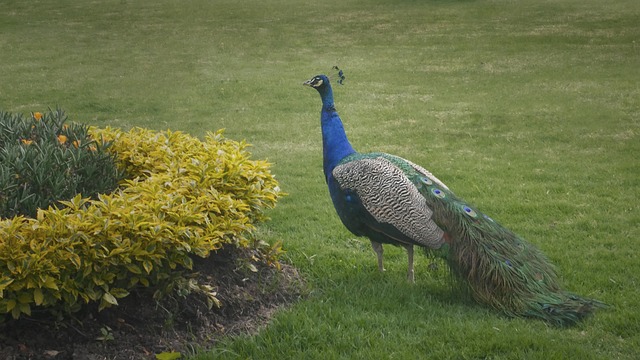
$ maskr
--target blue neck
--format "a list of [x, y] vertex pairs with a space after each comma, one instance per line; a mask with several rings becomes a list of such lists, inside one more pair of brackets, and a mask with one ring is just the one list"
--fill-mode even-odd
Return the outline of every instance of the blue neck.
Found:
[[321, 124], [323, 144], [323, 169], [327, 182], [332, 171], [343, 158], [355, 152], [347, 137], [341, 120], [335, 108], [334, 103], [332, 90], [329, 85], [319, 91], [321, 96], [323, 105], [321, 115]]

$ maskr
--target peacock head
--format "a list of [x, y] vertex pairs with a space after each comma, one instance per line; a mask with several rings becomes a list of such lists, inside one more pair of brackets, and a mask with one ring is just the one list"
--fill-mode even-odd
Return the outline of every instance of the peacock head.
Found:
[[315, 76], [309, 80], [304, 82], [303, 85], [309, 86], [321, 92], [324, 89], [331, 86], [330, 85], [329, 78], [325, 75], [319, 75]]
[[[303, 84], [311, 87], [317, 90], [322, 93], [327, 89], [331, 89], [329, 77], [325, 75], [318, 75], [303, 83]], [[335, 79], [338, 84], [342, 85], [345, 79], [344, 72], [337, 66], [335, 66], [331, 69], [336, 73], [331, 75], [331, 79]]]

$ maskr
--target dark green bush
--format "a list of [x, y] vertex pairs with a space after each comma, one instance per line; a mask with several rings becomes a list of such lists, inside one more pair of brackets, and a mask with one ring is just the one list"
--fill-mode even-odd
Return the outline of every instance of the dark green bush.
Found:
[[61, 109], [42, 114], [34, 112], [28, 119], [19, 114], [13, 114], [0, 111], [0, 217], [9, 218], [18, 215], [35, 217], [38, 208], [45, 209], [61, 200], [70, 200], [79, 193], [84, 197], [94, 198], [99, 194], [113, 192], [122, 176], [115, 164], [114, 156], [106, 150], [110, 143], [95, 140], [90, 136], [86, 124], [67, 123], [67, 117]]

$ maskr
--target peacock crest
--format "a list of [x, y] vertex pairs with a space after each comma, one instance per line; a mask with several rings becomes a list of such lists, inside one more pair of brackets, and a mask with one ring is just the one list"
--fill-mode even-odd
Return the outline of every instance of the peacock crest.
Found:
[[332, 69], [333, 73], [334, 72], [330, 78], [330, 79], [335, 80], [335, 82], [341, 85], [343, 85], [346, 78], [343, 71], [337, 66], [333, 66]]

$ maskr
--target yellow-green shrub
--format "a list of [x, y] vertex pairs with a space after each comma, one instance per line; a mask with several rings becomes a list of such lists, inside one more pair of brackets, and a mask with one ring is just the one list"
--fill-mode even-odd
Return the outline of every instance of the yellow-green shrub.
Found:
[[247, 247], [251, 244], [250, 235], [256, 221], [264, 220], [263, 209], [273, 207], [280, 195], [276, 180], [269, 171], [269, 163], [249, 159], [245, 143], [226, 140], [220, 132], [207, 134], [204, 142], [180, 132], [158, 132], [142, 129], [134, 129], [128, 132], [108, 128], [91, 130], [92, 135], [114, 143], [109, 149], [117, 155], [118, 164], [129, 176], [113, 194], [101, 194], [95, 201], [78, 196], [64, 203], [66, 207], [39, 210], [36, 219], [18, 217], [0, 221], [0, 313], [10, 313], [16, 318], [23, 314], [30, 315], [33, 307], [75, 311], [88, 302], [98, 301], [100, 309], [117, 303], [117, 299], [126, 296], [135, 286], [150, 286], [170, 278], [171, 270], [182, 267], [191, 268], [191, 255], [205, 257], [224, 246]]

